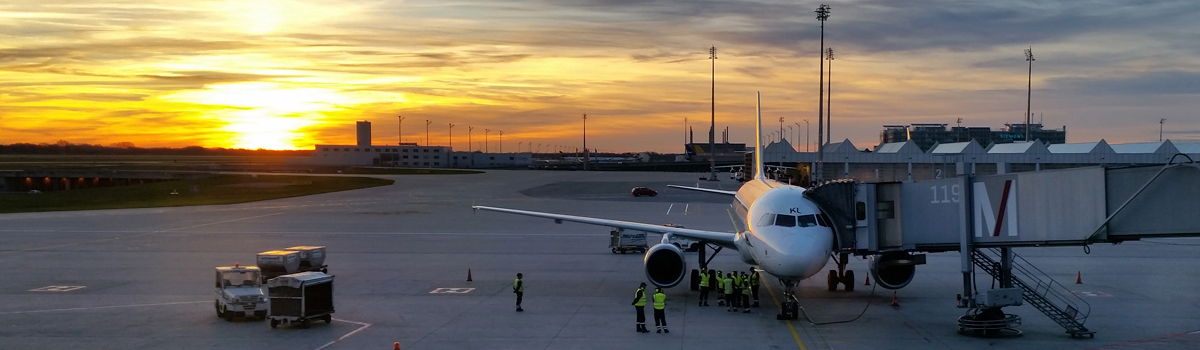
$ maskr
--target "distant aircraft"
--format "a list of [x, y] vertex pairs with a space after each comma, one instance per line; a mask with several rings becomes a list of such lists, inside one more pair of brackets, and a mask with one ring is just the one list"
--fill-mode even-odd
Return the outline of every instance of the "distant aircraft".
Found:
[[[798, 303], [794, 290], [800, 281], [818, 274], [830, 259], [834, 246], [834, 234], [829, 220], [812, 201], [804, 196], [804, 188], [768, 179], [764, 175], [761, 133], [761, 100], [758, 107], [758, 122], [756, 127], [755, 178], [745, 183], [736, 191], [670, 185], [669, 187], [734, 196], [733, 206], [740, 222], [735, 223], [736, 233], [679, 228], [643, 223], [482, 206], [472, 206], [478, 210], [492, 211], [552, 219], [559, 223], [566, 221], [611, 227], [617, 230], [632, 230], [664, 234], [662, 242], [650, 248], [643, 259], [647, 278], [654, 284], [661, 287], [672, 287], [683, 281], [687, 271], [685, 259], [680, 249], [668, 243], [671, 236], [681, 236], [736, 250], [745, 263], [756, 265], [763, 271], [778, 278], [784, 288], [785, 304], [780, 319], [797, 317]], [[848, 270], [841, 274], [830, 270], [830, 288], [834, 290], [839, 282], [845, 284], [848, 291], [854, 283], [853, 271]]]

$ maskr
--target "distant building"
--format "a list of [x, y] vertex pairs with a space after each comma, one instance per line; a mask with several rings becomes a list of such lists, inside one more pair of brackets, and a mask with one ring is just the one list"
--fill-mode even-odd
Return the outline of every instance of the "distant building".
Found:
[[[747, 150], [745, 143], [715, 143], [715, 158], [718, 163], [741, 162]], [[705, 161], [709, 160], [710, 148], [706, 141], [701, 143], [689, 143], [685, 145], [685, 153], [689, 161]]]
[[358, 145], [343, 145], [321, 144], [315, 145], [313, 154], [308, 157], [292, 157], [286, 161], [291, 164], [298, 164], [336, 166], [372, 166], [438, 168], [488, 168], [529, 166], [533, 161], [530, 153], [502, 153], [454, 152], [450, 147], [440, 146], [420, 146], [415, 143], [402, 143], [398, 145], [371, 145], [370, 138], [371, 130], [369, 122], [359, 121], [356, 125]]
[[[1017, 141], [1025, 141], [1025, 124], [1005, 124], [1005, 130], [993, 130], [989, 127], [964, 127], [958, 126], [947, 129], [948, 124], [921, 124], [899, 125], [884, 125], [884, 129], [880, 134], [880, 144], [897, 143], [902, 143], [910, 139], [923, 151], [927, 151], [937, 144], [941, 144], [974, 141], [985, 147], [992, 144], [1005, 144]], [[1042, 124], [1030, 124], [1030, 138], [1051, 144], [1066, 144], [1066, 126], [1061, 130], [1044, 129]]]

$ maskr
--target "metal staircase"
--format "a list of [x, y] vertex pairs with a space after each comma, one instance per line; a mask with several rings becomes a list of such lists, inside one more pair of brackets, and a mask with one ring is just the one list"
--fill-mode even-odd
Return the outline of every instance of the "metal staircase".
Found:
[[[1023, 299], [1032, 306], [1066, 329], [1066, 333], [1074, 337], [1094, 337], [1094, 333], [1083, 326], [1090, 313], [1090, 305], [1084, 300], [1073, 293], [1064, 286], [1013, 252], [1012, 273], [1011, 279], [1013, 286], [1021, 289]], [[1001, 265], [999, 261], [1001, 256], [1001, 250], [997, 248], [977, 249], [972, 256], [974, 264], [998, 280], [1000, 276]]]

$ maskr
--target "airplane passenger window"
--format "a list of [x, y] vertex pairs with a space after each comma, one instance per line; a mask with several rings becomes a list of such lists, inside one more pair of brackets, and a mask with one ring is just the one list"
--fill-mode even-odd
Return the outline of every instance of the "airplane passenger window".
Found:
[[796, 217], [789, 215], [783, 215], [781, 214], [776, 216], [775, 225], [785, 227], [796, 227]]
[[809, 214], [807, 215], [803, 215], [798, 217], [798, 227], [810, 227], [817, 226], [817, 220], [815, 215]]

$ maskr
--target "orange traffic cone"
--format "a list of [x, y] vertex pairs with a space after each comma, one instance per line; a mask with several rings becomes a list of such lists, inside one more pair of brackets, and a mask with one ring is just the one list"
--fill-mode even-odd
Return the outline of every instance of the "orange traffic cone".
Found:
[[899, 307], [898, 298], [897, 292], [894, 292], [893, 298], [891, 304], [892, 307]]
[[400, 350], [401, 348], [399, 343], [397, 342], [395, 342], [394, 345], [393, 350]]
[[1081, 272], [1077, 272], [1077, 278], [1075, 283], [1078, 284], [1082, 284], [1081, 277]]
[[871, 285], [870, 281], [870, 277], [868, 276], [866, 276], [864, 281], [864, 285]]
[[472, 278], [471, 269], [468, 269], [468, 274], [466, 282], [467, 281], [473, 281]]

